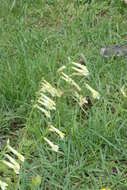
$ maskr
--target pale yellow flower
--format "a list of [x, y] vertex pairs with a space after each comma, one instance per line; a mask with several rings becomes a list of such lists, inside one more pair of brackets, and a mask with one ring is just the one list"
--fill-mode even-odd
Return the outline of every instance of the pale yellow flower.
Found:
[[2, 190], [6, 190], [8, 185], [8, 184], [0, 180], [0, 186]]
[[60, 77], [68, 83], [72, 85], [77, 88], [78, 91], [81, 91], [81, 89], [77, 83], [70, 77], [69, 76], [62, 72], [61, 74], [63, 75]]
[[91, 92], [94, 99], [100, 99], [100, 95], [99, 92], [98, 92], [91, 87], [87, 84], [85, 84], [87, 89], [91, 91], [89, 92]]
[[112, 190], [109, 188], [102, 188], [99, 190]]
[[20, 161], [24, 162], [25, 159], [23, 155], [22, 155], [16, 150], [12, 147], [10, 145], [9, 138], [7, 142], [7, 147], [13, 154], [17, 156]]
[[34, 107], [38, 108], [47, 118], [50, 118], [51, 117], [50, 112], [45, 109], [41, 107], [36, 104]]
[[125, 4], [127, 4], [127, 0], [124, 0]]
[[65, 135], [65, 134], [58, 129], [56, 128], [52, 125], [50, 125], [49, 128], [50, 131], [55, 132], [59, 135], [61, 139], [64, 139]]
[[57, 71], [57, 73], [61, 73], [62, 71], [66, 69], [66, 66], [64, 65], [60, 67]]
[[55, 105], [55, 103], [52, 99], [45, 95], [46, 94], [41, 93], [40, 96], [42, 100], [45, 99], [43, 100], [48, 101], [53, 105]]
[[[5, 160], [2, 160], [2, 162], [10, 168], [13, 169], [16, 174], [19, 174], [20, 166], [16, 161], [16, 164], [14, 164]], [[17, 168], [17, 166], [18, 166], [18, 167]]]
[[56, 97], [61, 97], [62, 93], [60, 90], [61, 89], [57, 89], [53, 87], [50, 83], [45, 80], [43, 80], [41, 84], [41, 87], [40, 92], [45, 92], [43, 93], [47, 92], [50, 93], [52, 97], [58, 96]]
[[120, 90], [123, 96], [126, 97], [127, 97], [127, 95], [125, 91], [125, 86], [124, 84]]
[[40, 98], [41, 99], [37, 100], [37, 102], [46, 108], [50, 110], [56, 110], [56, 107], [53, 105], [48, 101]]
[[44, 138], [44, 139], [49, 145], [53, 151], [58, 152], [59, 148], [57, 145], [53, 144], [50, 140], [45, 137]]
[[42, 92], [40, 95], [40, 99], [39, 97], [40, 100], [45, 102], [49, 104], [51, 106], [56, 106], [55, 102], [50, 98], [44, 94]]
[[[44, 94], [42, 92], [40, 95], [40, 98], [37, 100], [39, 104], [40, 104], [46, 108], [50, 110], [56, 110], [56, 106], [55, 108], [56, 105], [54, 101]], [[44, 111], [43, 107], [42, 109], [46, 116], [46, 111]]]
[[78, 63], [72, 62], [72, 64], [76, 67], [73, 67], [71, 68], [77, 72], [72, 74], [73, 75], [87, 76], [86, 77], [89, 75], [89, 72], [86, 66], [82, 65]]
[[11, 155], [5, 154], [5, 156], [12, 164], [16, 166], [16, 168], [20, 169], [20, 165], [16, 162], [17, 161], [10, 156]]

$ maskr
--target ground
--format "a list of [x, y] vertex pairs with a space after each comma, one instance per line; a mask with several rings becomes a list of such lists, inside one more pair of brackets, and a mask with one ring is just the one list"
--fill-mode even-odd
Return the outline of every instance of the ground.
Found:
[[[127, 99], [123, 97], [120, 90], [127, 80], [127, 59], [124, 57], [116, 59], [112, 57], [106, 60], [101, 57], [100, 53], [100, 49], [106, 45], [119, 44], [125, 44], [127, 41], [127, 7], [122, 1], [108, 0], [92, 0], [91, 2], [74, 0], [70, 1], [66, 0], [40, 0], [36, 1], [30, 0], [27, 1], [23, 0], [16, 1], [8, 0], [1, 0], [0, 13], [0, 120], [1, 142], [9, 138], [12, 146], [24, 155], [25, 161], [21, 169], [19, 176], [13, 176], [8, 169], [1, 168], [1, 178], [11, 184], [10, 189], [14, 189], [29, 190], [43, 189], [48, 190], [73, 190], [77, 189], [84, 190], [98, 190], [104, 187], [111, 188], [111, 190], [123, 190], [127, 189], [127, 134], [126, 130], [127, 122]], [[37, 93], [40, 87], [40, 82], [44, 78], [53, 85], [57, 85], [58, 79], [56, 72], [59, 67], [63, 65], [68, 65], [68, 57], [77, 63], [82, 58], [90, 73], [88, 79], [81, 79], [81, 84], [83, 95], [89, 99], [89, 103], [85, 108], [85, 114], [73, 100], [69, 94], [57, 101], [57, 108], [52, 120], [56, 127], [65, 133], [67, 138], [63, 141], [55, 135], [48, 133], [45, 124], [45, 119], [39, 111], [35, 109], [33, 105], [37, 98]], [[100, 100], [94, 100], [86, 90], [84, 85], [86, 81], [101, 94]], [[44, 140], [45, 135], [47, 137], [60, 147], [61, 153], [56, 153], [52, 151]], [[4, 144], [1, 148], [1, 154], [0, 159], [4, 158]]]

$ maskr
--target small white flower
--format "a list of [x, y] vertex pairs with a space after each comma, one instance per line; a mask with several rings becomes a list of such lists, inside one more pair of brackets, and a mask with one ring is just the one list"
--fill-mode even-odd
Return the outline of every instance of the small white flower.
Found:
[[55, 102], [48, 97], [42, 93], [40, 95], [40, 100], [47, 102], [51, 105], [54, 106], [56, 105]]
[[13, 159], [10, 155], [6, 154], [5, 153], [5, 157], [14, 165], [15, 165], [15, 167], [19, 170], [20, 169], [20, 165], [14, 160], [16, 159]]
[[51, 117], [50, 112], [41, 107], [36, 104], [34, 107], [38, 108], [47, 118], [50, 118]]
[[[17, 162], [16, 165], [11, 163], [12, 162], [5, 161], [7, 160], [2, 160], [2, 162], [10, 168], [13, 169], [16, 174], [19, 174], [20, 166]], [[18, 164], [18, 168], [17, 166]]]
[[57, 73], [61, 73], [62, 71], [66, 69], [66, 66], [64, 65], [60, 67], [57, 71]]
[[83, 75], [87, 77], [89, 74], [89, 72], [86, 66], [82, 65], [78, 63], [72, 62], [72, 64], [76, 67], [73, 67], [71, 68], [77, 72], [72, 74], [73, 75], [78, 75], [82, 76]]
[[124, 0], [125, 4], [127, 4], [127, 0]]
[[8, 185], [8, 184], [0, 180], [0, 186], [2, 190], [6, 190]]
[[126, 97], [127, 97], [127, 95], [125, 91], [125, 86], [124, 84], [120, 90], [123, 96]]
[[45, 137], [44, 138], [44, 139], [49, 145], [52, 149], [53, 151], [58, 152], [59, 148], [57, 145], [53, 144], [50, 140]]
[[78, 91], [81, 91], [81, 89], [77, 83], [70, 77], [69, 76], [62, 72], [61, 74], [63, 75], [60, 77], [68, 83], [72, 85], [77, 88]]
[[43, 80], [41, 84], [41, 87], [40, 92], [44, 92], [44, 93], [46, 92], [50, 93], [52, 97], [58, 96], [56, 97], [61, 97], [62, 93], [59, 89], [55, 89], [52, 85], [45, 80]]
[[50, 131], [55, 132], [59, 135], [61, 139], [64, 139], [65, 135], [65, 134], [58, 129], [56, 128], [52, 125], [50, 125], [49, 128]]
[[94, 99], [100, 99], [100, 95], [99, 92], [98, 92], [91, 87], [87, 84], [85, 84], [87, 89], [90, 90]]
[[39, 99], [41, 100], [37, 100], [39, 104], [40, 104], [46, 108], [50, 110], [56, 110], [56, 107], [51, 104], [50, 102], [43, 100]]
[[[48, 101], [53, 102], [50, 98], [43, 93], [40, 93], [41, 100], [42, 99], [44, 99]], [[56, 104], [54, 103], [53, 103], [54, 105]]]
[[12, 147], [10, 145], [9, 138], [7, 142], [7, 147], [13, 154], [17, 156], [20, 161], [24, 162], [25, 159], [23, 155], [22, 155], [16, 150]]

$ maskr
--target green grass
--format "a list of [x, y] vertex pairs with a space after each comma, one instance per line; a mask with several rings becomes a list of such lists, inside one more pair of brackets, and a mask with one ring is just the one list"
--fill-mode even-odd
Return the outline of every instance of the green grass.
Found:
[[[106, 45], [119, 44], [127, 43], [127, 8], [122, 1], [94, 0], [89, 5], [86, 1], [50, 0], [40, 0], [36, 1], [30, 0], [27, 1], [23, 0], [16, 1], [6, 0], [1, 0], [0, 5], [0, 125], [1, 137], [5, 139], [9, 137], [12, 145], [18, 150], [23, 153], [26, 159], [19, 176], [15, 180], [13, 189], [32, 190], [40, 189], [51, 190], [73, 190], [77, 189], [84, 190], [98, 190], [104, 187], [109, 187], [113, 190], [123, 190], [127, 189], [127, 170], [126, 166], [127, 154], [127, 134], [126, 130], [127, 124], [127, 100], [120, 94], [120, 89], [127, 81], [127, 58], [121, 58], [117, 59], [111, 58], [104, 60], [100, 55], [100, 48]], [[93, 100], [85, 87], [86, 78], [78, 82], [82, 87], [83, 96], [89, 95], [92, 102], [92, 107], [88, 109], [85, 114], [79, 109], [78, 105], [73, 103], [72, 98], [69, 92], [63, 97], [57, 100], [57, 112], [52, 114], [52, 123], [62, 131], [66, 133], [66, 139], [62, 141], [54, 135], [46, 131], [45, 124], [45, 118], [35, 109], [33, 109], [33, 104], [36, 99], [40, 86], [40, 81], [44, 78], [52, 84], [60, 86], [58, 77], [55, 71], [64, 64], [68, 66], [68, 57], [77, 62], [82, 57], [84, 57], [86, 65], [90, 73], [88, 83], [101, 94], [101, 99], [98, 101]], [[42, 138], [46, 136], [60, 147], [62, 154], [57, 154], [51, 151]], [[1, 175], [1, 179], [8, 180], [8, 177], [13, 180], [12, 176], [6, 170]], [[41, 183], [39, 187], [34, 186], [35, 178], [38, 174], [41, 178]], [[1, 149], [1, 158], [3, 155], [3, 149]], [[68, 92], [70, 87], [66, 87]]]

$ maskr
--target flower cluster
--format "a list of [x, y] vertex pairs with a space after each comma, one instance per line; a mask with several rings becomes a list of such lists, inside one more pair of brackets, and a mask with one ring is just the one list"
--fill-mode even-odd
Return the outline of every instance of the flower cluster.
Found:
[[[37, 104], [34, 106], [36, 107], [49, 119], [51, 117], [51, 113], [49, 113], [53, 110], [56, 110], [56, 105], [55, 101], [50, 98], [53, 97], [58, 96], [56, 97], [60, 97], [62, 94], [62, 93], [58, 88], [58, 90], [56, 89], [49, 83], [45, 80], [43, 80], [41, 84], [41, 87], [39, 93], [39, 98], [37, 100]], [[47, 94], [47, 93], [50, 94], [51, 97], [50, 97]]]
[[124, 98], [127, 98], [127, 95], [125, 91], [125, 86], [124, 84], [120, 90]]
[[[38, 108], [45, 116], [47, 118], [47, 122], [50, 118], [51, 120], [51, 112], [52, 110], [56, 111], [56, 102], [51, 98], [57, 97], [61, 97], [62, 93], [63, 92], [59, 89], [54, 88], [50, 83], [45, 80], [44, 79], [41, 83], [41, 87], [39, 92], [39, 96], [37, 100], [37, 102], [34, 107]], [[54, 132], [59, 135], [61, 139], [64, 139], [65, 134], [58, 129], [54, 127], [51, 123], [48, 122], [48, 130], [52, 132]], [[48, 138], [44, 137], [45, 142], [46, 141], [53, 151], [58, 152], [59, 148], [59, 146], [54, 144], [54, 143], [49, 140]]]
[[0, 186], [2, 190], [6, 190], [8, 185], [8, 184], [0, 180]]
[[[52, 111], [56, 111], [56, 103], [54, 99], [55, 97], [59, 97], [60, 98], [64, 93], [64, 87], [62, 91], [59, 89], [54, 88], [50, 83], [45, 80], [44, 79], [41, 83], [40, 91], [39, 92], [39, 96], [37, 100], [37, 102], [34, 107], [35, 107], [45, 116], [47, 120], [48, 130], [55, 133], [63, 140], [65, 136], [65, 134], [55, 127], [52, 124], [52, 123], [48, 121], [51, 120], [51, 115]], [[89, 72], [86, 66], [72, 61], [71, 61], [69, 57], [69, 61], [71, 66], [71, 74], [68, 75], [66, 72], [67, 68], [68, 70], [67, 66], [64, 65], [57, 70], [57, 74], [61, 75], [60, 76], [60, 80], [63, 80], [74, 89], [76, 90], [73, 90], [73, 98], [76, 100], [80, 107], [81, 107], [86, 103], [88, 103], [86, 97], [83, 97], [83, 96], [81, 92], [82, 90], [78, 83], [75, 81], [74, 76], [82, 77], [86, 77], [85, 78], [89, 76]], [[85, 86], [91, 93], [94, 99], [98, 99], [100, 98], [100, 94], [90, 86], [86, 83]], [[44, 139], [48, 144], [51, 148], [51, 150], [56, 151], [54, 152], [59, 152], [59, 146], [50, 141], [47, 137], [44, 137]]]
[[[76, 83], [74, 79], [73, 79], [70, 77], [77, 76], [82, 76], [87, 77], [89, 76], [89, 72], [86, 66], [79, 63], [78, 63], [71, 61], [70, 62], [70, 57], [69, 60], [69, 61], [71, 65], [71, 69], [72, 71], [71, 75], [64, 74], [66, 73], [62, 71], [65, 70], [66, 70], [67, 67], [65, 65], [61, 67], [57, 70], [57, 74], [58, 73], [60, 74], [60, 78], [67, 82], [68, 84], [72, 86], [76, 89], [73, 94], [73, 98], [76, 100], [80, 107], [81, 107], [85, 104], [83, 103], [87, 103], [87, 101], [86, 97], [83, 97], [82, 93], [81, 95], [81, 90], [82, 90], [80, 86]], [[86, 82], [85, 85], [86, 89], [90, 91], [92, 95], [92, 96], [94, 99], [98, 99], [99, 101], [100, 97], [100, 94], [89, 85]]]
[[[19, 162], [16, 161], [18, 160], [16, 160], [11, 156], [8, 154], [4, 154], [4, 158], [5, 156], [6, 160], [1, 160], [1, 162], [11, 169], [17, 174], [19, 174], [20, 170], [20, 166]], [[23, 155], [21, 154], [11, 146], [10, 145], [9, 139], [8, 138], [6, 149], [7, 147], [7, 151], [11, 153], [18, 158], [19, 161], [24, 162], [25, 159]], [[2, 190], [6, 190], [6, 187], [7, 189], [8, 184], [0, 180], [0, 186]]]

